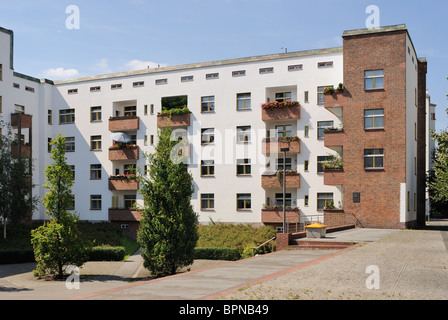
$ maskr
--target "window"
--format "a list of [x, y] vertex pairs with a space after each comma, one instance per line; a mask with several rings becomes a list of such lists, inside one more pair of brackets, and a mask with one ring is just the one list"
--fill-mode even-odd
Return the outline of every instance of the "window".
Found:
[[202, 97], [201, 102], [201, 111], [204, 112], [211, 112], [215, 111], [215, 97], [213, 96], [208, 96], [206, 97]]
[[182, 77], [181, 78], [181, 82], [189, 82], [194, 80], [194, 77], [192, 76], [184, 76]]
[[0, 113], [2, 113], [2, 96], [0, 96]]
[[52, 138], [48, 138], [47, 143], [47, 149], [48, 153], [51, 153], [52, 149], [51, 142], [52, 144]]
[[78, 89], [69, 89], [68, 92], [68, 94], [77, 94], [78, 93]]
[[303, 70], [303, 65], [301, 64], [297, 65], [292, 65], [288, 66], [288, 71], [296, 71]]
[[75, 137], [66, 137], [65, 144], [65, 151], [68, 152], [75, 152]]
[[237, 159], [237, 175], [250, 175], [251, 173], [251, 159]]
[[214, 208], [214, 194], [201, 194], [201, 210], [213, 210]]
[[239, 71], [233, 71], [232, 74], [233, 77], [244, 76], [246, 75], [246, 70], [241, 70]]
[[273, 67], [269, 67], [265, 68], [261, 68], [259, 69], [259, 73], [262, 74], [273, 73], [274, 69]]
[[241, 127], [237, 127], [237, 142], [241, 142], [246, 143], [251, 141], [251, 126], [239, 126]]
[[317, 196], [317, 210], [323, 210], [330, 205], [334, 204], [333, 199], [333, 193], [318, 193]]
[[148, 136], [146, 135], [144, 135], [144, 146], [147, 146], [148, 144]]
[[3, 81], [3, 64], [0, 64], [0, 81]]
[[219, 73], [213, 73], [209, 74], [206, 74], [206, 79], [209, 80], [214, 79], [218, 79], [219, 77]]
[[102, 137], [100, 136], [91, 136], [91, 151], [94, 151], [101, 150], [102, 145], [101, 141]]
[[318, 87], [318, 99], [317, 103], [320, 104], [324, 104], [324, 90], [327, 88], [334, 88], [334, 86], [322, 86]]
[[75, 122], [75, 109], [66, 109], [64, 110], [60, 110], [59, 113], [59, 124], [70, 124]]
[[35, 89], [31, 87], [26, 86], [25, 88], [25, 92], [26, 91], [34, 93], [35, 91]]
[[284, 158], [277, 158], [276, 161], [276, 169], [277, 171], [282, 170], [284, 169], [284, 165], [285, 163], [285, 170], [292, 170], [292, 159], [290, 158], [286, 158], [284, 163], [283, 159]]
[[304, 198], [304, 206], [307, 206], [305, 207], [309, 206], [309, 195], [305, 195]]
[[305, 91], [304, 94], [304, 101], [305, 103], [309, 103], [309, 91]]
[[333, 67], [333, 62], [331, 61], [329, 62], [319, 62], [318, 64], [318, 68], [326, 68]]
[[278, 102], [282, 102], [291, 101], [291, 92], [283, 92], [281, 93], [276, 93], [276, 101]]
[[136, 196], [135, 194], [133, 195], [124, 195], [124, 207], [127, 209], [133, 209], [136, 203]]
[[23, 114], [25, 114], [25, 106], [19, 105], [14, 105], [14, 113]]
[[374, 70], [372, 71], [365, 71], [365, 88], [366, 90], [377, 89], [383, 89], [384, 87], [384, 71], [382, 70]]
[[90, 180], [101, 180], [102, 178], [101, 169], [102, 171], [100, 163], [95, 165], [90, 165]]
[[309, 171], [309, 162], [310, 161], [306, 160], [304, 162], [304, 170], [305, 172]]
[[237, 210], [250, 210], [251, 208], [251, 194], [237, 194]]
[[144, 115], [148, 115], [148, 105], [144, 105]]
[[21, 84], [13, 83], [13, 88], [20, 89], [20, 85]]
[[251, 108], [251, 93], [240, 93], [242, 94], [237, 94], [237, 110], [250, 110]]
[[329, 128], [333, 128], [334, 122], [332, 121], [320, 121], [322, 122], [318, 122], [318, 134], [317, 138], [319, 139], [323, 139], [324, 137], [325, 130]]
[[47, 118], [48, 125], [52, 125], [52, 110], [48, 110], [48, 120]]
[[134, 88], [138, 87], [142, 87], [144, 86], [144, 82], [142, 81], [138, 81], [140, 82], [133, 82], [133, 86]]
[[168, 80], [166, 79], [157, 79], [155, 82], [156, 85], [163, 85], [168, 83]]
[[[276, 193], [275, 196], [275, 205], [279, 206], [283, 206], [283, 193]], [[285, 204], [287, 207], [292, 205], [292, 197], [291, 193], [285, 193]]]
[[91, 195], [90, 198], [90, 210], [101, 210], [102, 208], [102, 196], [100, 195]]
[[122, 84], [112, 84], [111, 87], [112, 90], [118, 89], [122, 89]]
[[95, 122], [103, 120], [102, 119], [102, 115], [101, 108], [102, 110], [101, 106], [96, 106], [98, 107], [91, 107], [91, 122]]
[[94, 87], [90, 87], [90, 91], [92, 92], [96, 92], [101, 91], [101, 87], [100, 86], [96, 86]]
[[151, 135], [150, 138], [150, 145], [153, 146], [154, 144], [154, 135]]
[[201, 162], [201, 176], [214, 176], [215, 171], [214, 168], [214, 160], [204, 160], [202, 161]]
[[292, 126], [290, 125], [278, 125], [277, 124], [276, 129], [277, 138], [290, 137], [292, 136]]
[[304, 137], [308, 138], [309, 136], [309, 126], [305, 126], [304, 129]]
[[150, 107], [150, 114], [153, 115], [154, 113], [154, 104], [151, 104]]
[[202, 129], [201, 134], [201, 138], [202, 144], [209, 144], [214, 142], [214, 129], [212, 128], [208, 129]]
[[137, 107], [135, 106], [129, 106], [124, 108], [124, 116], [127, 117], [132, 117], [137, 115]]
[[384, 149], [366, 149], [364, 153], [364, 165], [365, 169], [382, 169], [384, 166]]
[[74, 181], [76, 176], [75, 171], [75, 165], [70, 165], [70, 167], [72, 175], [72, 178]]
[[317, 173], [322, 173], [324, 171], [323, 168], [323, 163], [331, 159], [331, 156], [318, 156], [317, 159]]
[[382, 109], [377, 109], [375, 110], [365, 110], [364, 113], [364, 121], [365, 129], [383, 129], [384, 127], [384, 110]]

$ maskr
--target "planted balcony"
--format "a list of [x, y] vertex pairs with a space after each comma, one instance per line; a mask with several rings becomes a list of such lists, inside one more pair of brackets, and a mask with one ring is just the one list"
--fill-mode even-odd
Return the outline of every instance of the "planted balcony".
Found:
[[300, 119], [300, 106], [299, 102], [295, 101], [283, 101], [285, 102], [272, 101], [262, 105], [262, 120], [264, 121], [279, 120], [283, 120]]
[[109, 190], [114, 191], [135, 191], [139, 190], [139, 184], [135, 174], [129, 174], [125, 175], [111, 176], [109, 179]]
[[345, 176], [343, 167], [343, 163], [342, 159], [338, 156], [331, 155], [322, 165], [324, 174], [324, 184], [332, 186], [343, 185]]
[[157, 122], [158, 128], [173, 127], [171, 128], [182, 127], [189, 127], [191, 119], [191, 113], [188, 107], [188, 96], [175, 96], [173, 97], [166, 97], [162, 98], [162, 111], [158, 115]]
[[[283, 188], [283, 170], [278, 171], [273, 173], [264, 173], [262, 176], [262, 188], [266, 189], [273, 188]], [[300, 188], [300, 174], [295, 170], [286, 170], [286, 177], [285, 182], [287, 188]]]
[[109, 160], [111, 161], [124, 160], [139, 160], [140, 149], [138, 146], [131, 144], [116, 144], [110, 148], [109, 151]]
[[324, 132], [324, 146], [335, 150], [339, 152], [341, 147], [345, 144], [346, 140], [346, 134], [344, 129], [340, 128], [339, 129], [333, 128], [329, 128], [331, 129], [326, 129]]
[[[283, 205], [276, 205], [270, 206], [264, 205], [264, 207], [262, 210], [262, 223], [266, 224], [283, 223]], [[300, 223], [300, 208], [287, 206], [285, 209], [286, 222], [290, 223]]]
[[118, 117], [111, 117], [109, 120], [109, 129], [111, 132], [128, 131], [135, 131], [139, 130], [139, 128], [140, 118], [136, 116], [120, 116]]
[[348, 91], [340, 84], [338, 88], [336, 89], [329, 87], [324, 90], [324, 107], [329, 111], [339, 117], [342, 117], [343, 108], [351, 97]]
[[267, 155], [272, 154], [278, 154], [282, 153], [281, 148], [289, 148], [288, 154], [296, 154], [300, 153], [300, 139], [296, 136], [291, 137], [273, 138], [267, 138], [263, 140], [262, 145], [262, 152]]

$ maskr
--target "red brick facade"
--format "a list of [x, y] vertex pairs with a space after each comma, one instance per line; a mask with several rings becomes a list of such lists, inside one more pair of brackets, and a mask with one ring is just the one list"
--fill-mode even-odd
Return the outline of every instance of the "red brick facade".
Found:
[[[406, 225], [400, 222], [400, 199], [401, 195], [400, 184], [406, 183], [406, 128], [407, 124], [406, 113], [406, 76], [407, 32], [405, 29], [386, 32], [349, 34], [344, 34], [344, 94], [339, 96], [335, 95], [325, 98], [325, 106], [330, 112], [332, 108], [342, 107], [344, 131], [327, 135], [324, 144], [329, 147], [341, 144], [343, 148], [344, 173], [343, 184], [343, 200], [345, 213], [353, 214], [362, 226], [374, 228], [403, 228], [416, 223], [410, 220]], [[375, 170], [364, 169], [364, 149], [384, 149], [384, 168]], [[384, 109], [384, 129], [370, 130], [364, 128], [364, 112], [368, 109]], [[384, 88], [371, 90], [365, 90], [365, 72], [371, 70], [384, 70]], [[354, 193], [360, 193], [360, 202], [354, 201]], [[337, 104], [335, 96], [342, 102]], [[420, 92], [425, 86], [421, 83]]]

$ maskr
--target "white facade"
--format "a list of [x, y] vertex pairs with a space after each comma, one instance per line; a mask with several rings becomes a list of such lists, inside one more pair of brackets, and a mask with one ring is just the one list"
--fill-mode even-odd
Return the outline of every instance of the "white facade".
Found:
[[[40, 198], [46, 193], [42, 186], [45, 182], [44, 170], [50, 160], [47, 141], [59, 133], [75, 140], [75, 151], [66, 153], [68, 163], [75, 168], [75, 209], [81, 220], [107, 221], [110, 207], [124, 207], [124, 195], [136, 195], [138, 203], [142, 201], [139, 192], [109, 191], [109, 176], [124, 173], [124, 165], [133, 164], [143, 169], [147, 161], [141, 154], [155, 152], [150, 140], [157, 144], [157, 115], [161, 110], [162, 97], [188, 96], [188, 107], [192, 113], [190, 126], [187, 130], [191, 148], [190, 170], [194, 179], [195, 191], [192, 202], [201, 222], [261, 223], [262, 206], [275, 204], [276, 194], [281, 193], [281, 189], [262, 189], [261, 176], [265, 171], [276, 171], [276, 158], [266, 158], [262, 151], [262, 142], [268, 131], [276, 129], [276, 125], [291, 125], [291, 135], [300, 138], [300, 153], [291, 155], [291, 169], [300, 173], [300, 188], [288, 188], [286, 192], [291, 195], [291, 205], [300, 209], [301, 214], [306, 216], [318, 214], [317, 193], [332, 193], [335, 206], [343, 206], [341, 187], [324, 185], [323, 174], [318, 172], [318, 157], [336, 153], [324, 145], [323, 139], [318, 137], [318, 122], [332, 122], [331, 127], [339, 127], [342, 120], [324, 108], [318, 98], [318, 88], [343, 83], [343, 55], [342, 48], [287, 53], [145, 70], [55, 82], [36, 79], [14, 73], [10, 64], [12, 52], [12, 32], [0, 28], [0, 60], [3, 76], [0, 86], [3, 107], [1, 116], [8, 122], [15, 105], [25, 106], [25, 113], [33, 116], [33, 146], [35, 194]], [[109, 161], [109, 148], [113, 143], [109, 129], [109, 118], [124, 114], [124, 107], [135, 106], [140, 128], [129, 134], [136, 136], [136, 143], [140, 148], [140, 159], [136, 161]], [[290, 93], [292, 101], [298, 101], [302, 107], [300, 119], [264, 122], [261, 115], [263, 103], [275, 100], [278, 93]], [[408, 109], [414, 106], [414, 89], [417, 85], [417, 72], [413, 69], [408, 78]], [[416, 141], [408, 137], [407, 172], [413, 175]], [[251, 174], [242, 176], [236, 174], [237, 159], [251, 159]], [[250, 126], [251, 138], [249, 143], [238, 143], [235, 137], [239, 126]], [[201, 164], [202, 160], [215, 160], [214, 175], [210, 177], [201, 176]], [[59, 124], [60, 110], [74, 109], [75, 121], [69, 124]], [[250, 110], [237, 110], [237, 96], [250, 92]], [[214, 194], [214, 210], [201, 210], [201, 194]], [[250, 210], [237, 210], [237, 194], [250, 194]], [[214, 129], [214, 144], [201, 145], [201, 129]], [[202, 97], [214, 97], [214, 112], [201, 112]], [[409, 110], [407, 136], [413, 136], [417, 113]], [[91, 180], [91, 165], [101, 165], [101, 179]], [[101, 121], [91, 121], [91, 107], [101, 107]], [[101, 196], [101, 209], [92, 211], [91, 195]], [[100, 135], [101, 150], [91, 151], [91, 139]], [[39, 220], [46, 218], [41, 204], [32, 218]], [[416, 186], [409, 184], [416, 179], [409, 179], [402, 192], [415, 192]], [[273, 72], [259, 73], [262, 68], [273, 68]], [[193, 77], [191, 81], [181, 81], [182, 77]], [[235, 71], [245, 71], [244, 75], [234, 75]], [[408, 59], [416, 58], [411, 42], [412, 55]], [[332, 62], [329, 66], [318, 66], [324, 62]], [[134, 87], [134, 82], [144, 82], [141, 86]], [[34, 92], [25, 91], [25, 87], [34, 88]], [[13, 88], [13, 83], [20, 84], [20, 89]], [[206, 79], [208, 74], [216, 74], [210, 79]], [[301, 65], [297, 70], [290, 67]], [[305, 171], [306, 160], [309, 167]]]

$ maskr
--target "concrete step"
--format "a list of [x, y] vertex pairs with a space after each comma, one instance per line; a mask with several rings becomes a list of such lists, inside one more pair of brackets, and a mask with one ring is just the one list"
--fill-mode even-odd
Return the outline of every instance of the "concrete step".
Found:
[[344, 242], [322, 241], [316, 241], [296, 240], [292, 240], [289, 245], [288, 247], [291, 249], [299, 249], [310, 250], [314, 249], [319, 250], [337, 250], [344, 249], [351, 246], [355, 244], [356, 243], [350, 242]]

